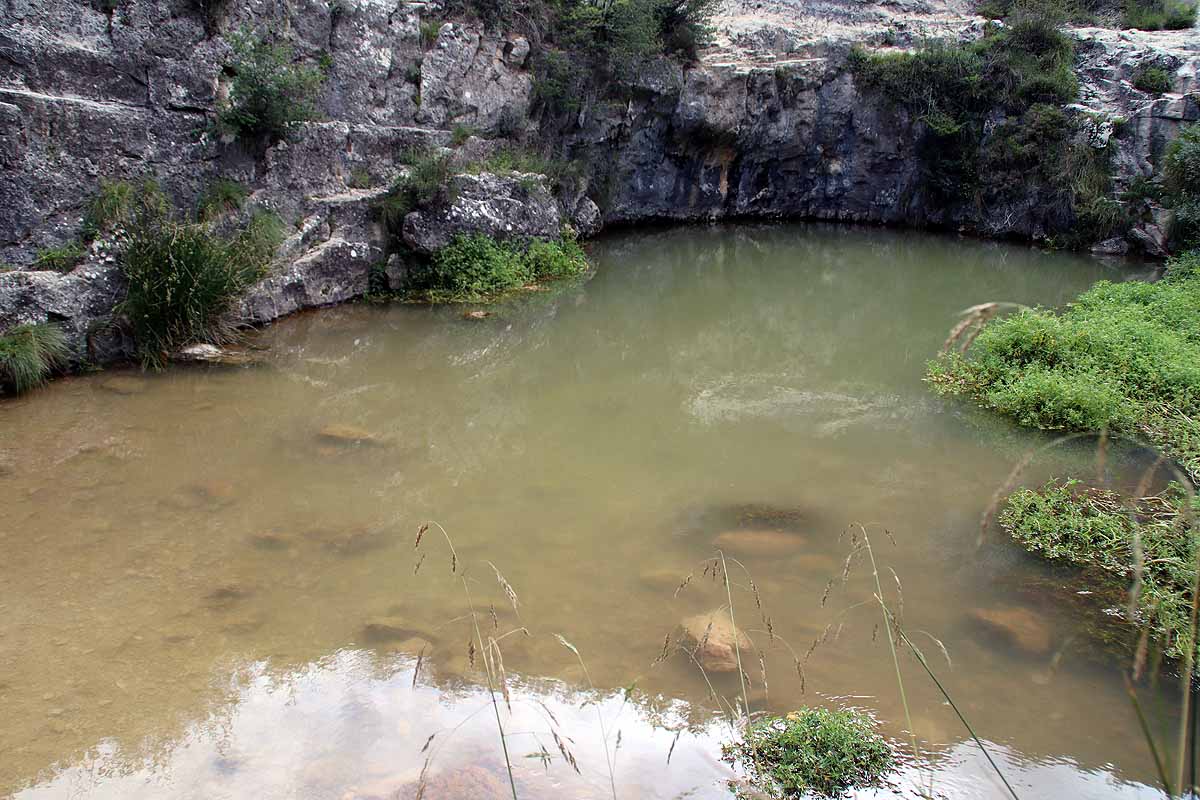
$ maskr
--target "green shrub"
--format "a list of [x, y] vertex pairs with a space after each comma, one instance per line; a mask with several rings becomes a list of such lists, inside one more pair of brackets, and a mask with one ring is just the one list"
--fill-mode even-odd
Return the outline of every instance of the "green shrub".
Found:
[[451, 145], [457, 147], [465, 143], [475, 132], [472, 127], [462, 124], [456, 124], [452, 130], [451, 137]]
[[1142, 589], [1137, 599], [1141, 619], [1155, 631], [1169, 656], [1182, 657], [1189, 636], [1190, 596], [1195, 574], [1195, 515], [1200, 509], [1200, 503], [1187, 510], [1187, 497], [1176, 485], [1160, 496], [1128, 502], [1112, 491], [1082, 488], [1077, 481], [1050, 482], [1039, 489], [1022, 489], [1009, 497], [998, 519], [1002, 527], [1024, 548], [1041, 556], [1088, 569], [1098, 590], [1106, 587], [1119, 596], [1127, 593], [1135, 564], [1134, 542], [1136, 537], [1143, 556]]
[[841, 797], [849, 791], [879, 786], [887, 774], [895, 768], [895, 760], [888, 742], [876, 732], [869, 718], [855, 711], [806, 708], [782, 718], [769, 718], [755, 722], [747, 729], [744, 741], [724, 747], [724, 758], [732, 764], [741, 763], [748, 770], [753, 788], [768, 797], [801, 798], [814, 794], [829, 798]]
[[423, 48], [427, 50], [432, 48], [436, 42], [443, 23], [437, 20], [421, 20], [419, 30], [420, 40]]
[[1138, 90], [1152, 94], [1162, 94], [1170, 91], [1172, 86], [1170, 77], [1166, 70], [1156, 66], [1149, 66], [1138, 71], [1134, 78], [1133, 84]]
[[217, 124], [219, 129], [246, 138], [262, 136], [271, 139], [283, 139], [291, 125], [317, 118], [316, 101], [325, 77], [319, 68], [294, 64], [292, 50], [286, 44], [271, 44], [245, 31], [230, 38], [234, 57], [227, 67], [232, 73], [228, 99], [218, 110]]
[[202, 192], [197, 202], [197, 217], [201, 222], [210, 221], [226, 214], [239, 210], [249, 195], [249, 190], [236, 180], [220, 177], [209, 183]]
[[1200, 247], [1200, 124], [1194, 123], [1181, 129], [1180, 134], [1168, 145], [1163, 162], [1163, 174], [1166, 198], [1173, 210], [1172, 240], [1179, 248]]
[[83, 236], [89, 240], [127, 225], [136, 214], [165, 214], [170, 203], [155, 180], [147, 179], [136, 183], [128, 181], [112, 181], [101, 179], [96, 193], [89, 202], [84, 215]]
[[449, 156], [438, 152], [426, 151], [413, 153], [401, 159], [411, 162], [407, 173], [396, 181], [391, 188], [376, 204], [377, 214], [385, 229], [393, 239], [398, 239], [405, 216], [416, 209], [448, 201], [449, 183], [454, 173]]
[[374, 185], [374, 181], [369, 170], [364, 167], [357, 167], [352, 170], [350, 175], [346, 182], [348, 187], [356, 189], [366, 189], [370, 188]]
[[1043, 428], [1094, 431], [1107, 427], [1121, 433], [1147, 437], [1183, 463], [1192, 473], [1200, 473], [1200, 445], [1189, 426], [1174, 424], [1176, 418], [1193, 419], [1200, 414], [1200, 277], [1194, 269], [1200, 256], [1193, 254], [1169, 261], [1168, 279], [1157, 282], [1097, 283], [1062, 312], [1026, 310], [987, 325], [977, 337], [967, 357], [943, 357], [932, 364], [927, 377], [943, 393], [971, 396], [1026, 425]]
[[160, 367], [171, 352], [194, 342], [224, 343], [234, 337], [238, 323], [229, 316], [236, 297], [263, 276], [271, 256], [282, 238], [282, 223], [271, 214], [255, 214], [246, 227], [227, 239], [203, 224], [187, 224], [167, 215], [144, 215], [134, 224], [120, 264], [128, 281], [127, 295], [117, 308], [131, 326], [142, 362], [147, 367]]
[[50, 270], [60, 272], [70, 272], [85, 255], [84, 246], [78, 241], [70, 241], [59, 246], [39, 249], [37, 253], [33, 265], [34, 269], [41, 270]]
[[65, 366], [71, 352], [62, 331], [57, 325], [49, 323], [16, 325], [0, 335], [0, 388], [17, 393], [21, 393], [42, 384], [52, 370]]
[[1123, 24], [1125, 28], [1134, 28], [1142, 30], [1187, 30], [1195, 25], [1197, 13], [1197, 4], [1192, 0], [1125, 0]]
[[577, 243], [568, 239], [549, 242], [534, 239], [526, 243], [497, 241], [486, 235], [458, 235], [451, 243], [434, 254], [420, 289], [430, 299], [437, 301], [460, 301], [485, 300], [541, 280], [547, 280], [579, 274], [587, 269], [586, 257]]

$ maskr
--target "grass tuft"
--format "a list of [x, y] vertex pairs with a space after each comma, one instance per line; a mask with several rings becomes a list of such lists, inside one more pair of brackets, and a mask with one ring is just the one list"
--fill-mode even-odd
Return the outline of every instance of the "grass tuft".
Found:
[[239, 182], [230, 178], [218, 177], [208, 184], [199, 197], [197, 203], [197, 218], [202, 222], [208, 222], [240, 209], [249, 195], [249, 190]]
[[460, 236], [433, 255], [425, 279], [419, 281], [418, 293], [429, 299], [438, 302], [461, 302], [487, 300], [509, 291], [540, 281], [566, 277], [584, 272], [588, 266], [583, 250], [574, 240], [566, 238], [556, 241], [502, 242], [483, 235]]
[[19, 394], [43, 384], [51, 371], [66, 364], [70, 351], [64, 334], [58, 326], [50, 323], [18, 325], [0, 335], [0, 388]]
[[58, 272], [70, 272], [85, 255], [85, 249], [80, 241], [74, 240], [56, 247], [42, 248], [37, 252], [33, 265], [34, 269], [41, 270], [50, 270]]

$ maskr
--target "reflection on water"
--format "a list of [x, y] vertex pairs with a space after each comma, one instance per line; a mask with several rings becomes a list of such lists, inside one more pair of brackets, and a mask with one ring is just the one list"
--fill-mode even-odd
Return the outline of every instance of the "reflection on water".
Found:
[[[896, 536], [877, 553], [902, 581], [907, 624], [936, 633], [954, 658], [945, 680], [970, 720], [997, 747], [1014, 779], [1040, 796], [1135, 796], [1153, 778], [1112, 658], [1081, 631], [1082, 611], [1060, 602], [1065, 580], [997, 541], [977, 549], [978, 517], [1016, 458], [1040, 437], [930, 395], [919, 376], [961, 308], [991, 299], [1059, 305], [1097, 279], [1128, 277], [1119, 268], [1062, 254], [890, 232], [795, 226], [753, 226], [622, 235], [593, 245], [598, 271], [590, 280], [506, 302], [485, 320], [463, 320], [461, 309], [348, 307], [293, 318], [260, 333], [269, 363], [252, 369], [100, 374], [66, 380], [0, 407], [0, 547], [0, 789], [28, 797], [388, 797], [414, 791], [428, 737], [437, 730], [429, 795], [483, 797], [507, 789], [478, 656], [469, 651], [468, 600], [436, 528], [414, 551], [417, 524], [435, 518], [448, 529], [488, 636], [528, 628], [501, 640], [514, 706], [504, 713], [526, 796], [610, 796], [596, 707], [622, 732], [616, 780], [624, 797], [723, 797], [719, 705], [740, 692], [732, 673], [704, 677], [681, 656], [654, 663], [677, 622], [724, 604], [723, 587], [702, 572], [716, 542], [747, 564], [762, 603], [741, 589], [734, 602], [755, 646], [750, 702], [781, 712], [805, 703], [844, 702], [872, 711], [892, 737], [904, 737], [894, 676], [861, 569], [821, 601], [848, 552], [847, 522], [881, 522]], [[914, 673], [906, 676], [917, 731], [937, 780], [957, 797], [1001, 797], [936, 691]], [[1028, 480], [1078, 469], [1089, 456], [1085, 445], [1048, 456]], [[588, 680], [555, 632], [577, 645], [602, 702], [583, 705]], [[563, 763], [549, 729], [569, 735], [582, 774]], [[520, 597], [518, 615], [488, 562], [494, 563]], [[524, 758], [543, 744], [554, 760]]]

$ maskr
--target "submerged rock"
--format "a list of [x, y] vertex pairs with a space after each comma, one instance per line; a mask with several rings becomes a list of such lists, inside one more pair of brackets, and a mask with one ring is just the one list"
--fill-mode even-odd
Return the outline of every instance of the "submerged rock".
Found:
[[320, 429], [317, 434], [318, 440], [326, 444], [347, 445], [360, 445], [381, 446], [385, 444], [385, 440], [380, 436], [363, 428], [346, 424], [330, 424]]
[[728, 531], [720, 534], [713, 539], [713, 547], [739, 555], [765, 557], [786, 555], [797, 551], [805, 545], [805, 538], [793, 532], [773, 530], [759, 530], [751, 529]]
[[720, 609], [684, 619], [680, 626], [679, 639], [681, 646], [692, 652], [695, 658], [707, 672], [736, 672], [738, 663], [737, 656], [740, 648], [744, 664], [751, 656], [754, 645], [745, 633], [734, 627], [726, 610]]
[[244, 350], [225, 349], [212, 344], [200, 343], [188, 346], [170, 355], [170, 360], [182, 363], [204, 363], [228, 366], [240, 366], [258, 363], [262, 360], [258, 355]]
[[211, 607], [218, 608], [225, 608], [230, 607], [251, 596], [254, 592], [253, 588], [241, 583], [231, 582], [217, 587], [205, 594], [204, 599], [205, 603]]
[[266, 531], [260, 533], [254, 534], [249, 537], [249, 541], [251, 545], [257, 548], [265, 550], [280, 550], [287, 549], [295, 543], [295, 537], [289, 533], [277, 531]]
[[408, 620], [403, 617], [394, 615], [371, 618], [364, 625], [361, 632], [363, 640], [370, 642], [395, 642], [407, 645], [418, 644], [415, 652], [419, 652], [422, 645], [431, 646], [429, 639], [421, 632], [408, 626]]
[[148, 388], [148, 383], [145, 379], [130, 376], [116, 375], [105, 379], [99, 383], [99, 387], [107, 391], [122, 395], [135, 395], [144, 393]]
[[442, 774], [435, 774], [426, 778], [424, 782], [416, 781], [404, 785], [398, 791], [390, 790], [385, 794], [353, 794], [354, 800], [372, 800], [376, 797], [387, 797], [399, 800], [415, 800], [419, 797], [425, 800], [500, 800], [512, 797], [509, 783], [498, 775], [481, 766], [474, 765]]
[[332, 529], [321, 528], [310, 530], [305, 537], [319, 543], [326, 549], [344, 556], [357, 555], [386, 546], [392, 541], [387, 530], [380, 528], [360, 527]]
[[987, 609], [979, 608], [970, 610], [967, 615], [976, 625], [1023, 651], [1031, 655], [1046, 655], [1052, 650], [1054, 642], [1053, 630], [1043, 618], [1029, 609], [1014, 606]]

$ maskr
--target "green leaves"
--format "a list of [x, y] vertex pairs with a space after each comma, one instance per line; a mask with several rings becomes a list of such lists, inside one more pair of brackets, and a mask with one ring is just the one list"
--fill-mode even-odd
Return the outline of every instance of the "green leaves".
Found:
[[317, 118], [316, 99], [324, 80], [324, 73], [319, 67], [294, 64], [291, 47], [281, 44], [271, 44], [246, 31], [231, 36], [235, 56], [226, 68], [234, 74], [230, 83], [228, 100], [218, 110], [217, 128], [242, 137], [263, 136], [272, 139], [284, 138], [290, 125]]

